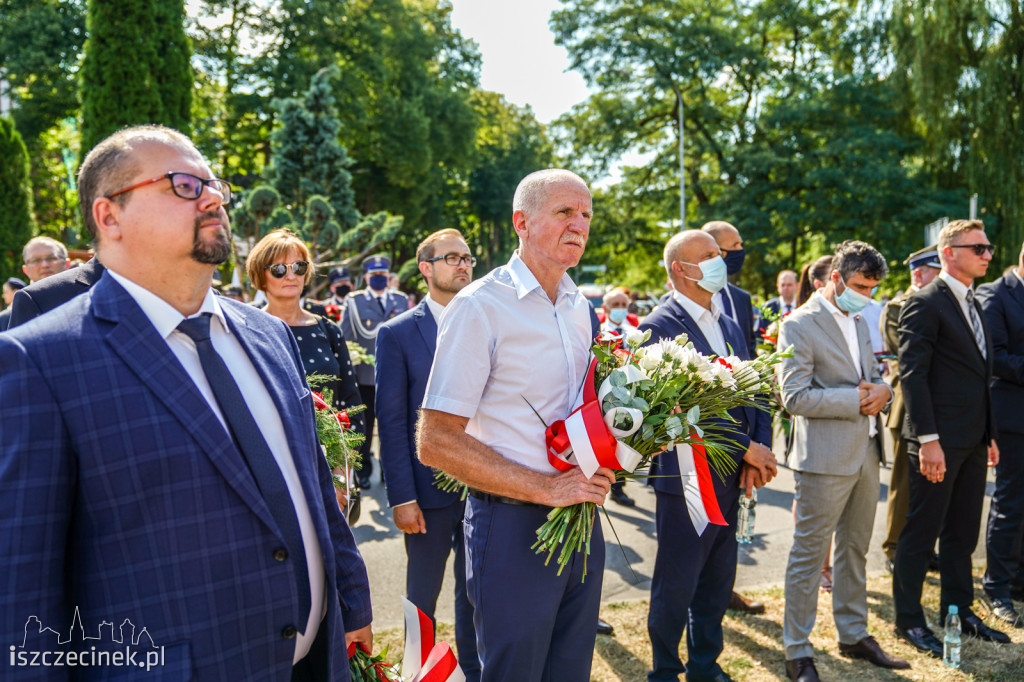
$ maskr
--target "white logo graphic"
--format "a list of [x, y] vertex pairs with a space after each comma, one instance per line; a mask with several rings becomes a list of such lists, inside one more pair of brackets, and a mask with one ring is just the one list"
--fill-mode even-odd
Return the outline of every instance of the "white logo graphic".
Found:
[[[26, 620], [22, 643], [10, 647], [10, 665], [29, 667], [96, 667], [105, 665], [143, 667], [147, 670], [164, 664], [164, 647], [156, 647], [151, 635], [145, 627], [136, 634], [136, 626], [126, 617], [116, 629], [113, 622], [103, 621], [98, 625], [96, 637], [87, 635], [77, 605], [71, 626], [66, 636], [43, 624], [37, 616], [33, 615]], [[100, 650], [89, 642], [95, 642], [101, 645]], [[109, 646], [113, 644], [121, 645], [121, 648]]]

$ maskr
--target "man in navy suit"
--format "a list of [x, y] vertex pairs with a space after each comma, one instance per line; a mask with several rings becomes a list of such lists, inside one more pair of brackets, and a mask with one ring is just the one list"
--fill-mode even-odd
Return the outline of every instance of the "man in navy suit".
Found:
[[418, 461], [415, 439], [416, 422], [433, 361], [440, 315], [454, 296], [471, 281], [475, 259], [458, 229], [444, 229], [427, 236], [417, 249], [418, 267], [428, 286], [428, 294], [417, 306], [380, 326], [376, 338], [376, 395], [381, 464], [396, 527], [404, 533], [407, 560], [406, 597], [432, 619], [449, 555], [454, 552], [456, 642], [462, 670], [472, 682], [479, 680], [480, 666], [477, 656], [472, 607], [467, 598], [462, 523], [465, 505], [459, 493], [441, 491], [433, 485], [435, 472]]
[[[691, 521], [684, 495], [677, 456], [672, 450], [657, 457], [651, 473], [656, 496], [656, 525], [658, 548], [652, 583], [648, 628], [653, 650], [653, 669], [648, 680], [676, 680], [685, 671], [688, 682], [725, 681], [731, 679], [716, 662], [723, 648], [722, 619], [730, 602], [737, 563], [736, 523], [741, 486], [748, 492], [754, 487], [761, 487], [777, 474], [775, 458], [768, 445], [771, 441], [770, 415], [753, 407], [734, 411], [736, 447], [729, 449], [737, 467], [723, 480], [713, 474], [715, 494], [728, 526], [709, 525], [699, 534]], [[705, 231], [691, 230], [675, 234], [665, 246], [664, 263], [674, 290], [672, 297], [648, 316], [639, 329], [651, 331], [651, 343], [685, 334], [701, 354], [724, 357], [733, 355], [748, 361], [747, 329], [742, 330], [714, 303], [713, 295], [725, 286], [727, 271], [715, 239]], [[677, 650], [685, 628], [690, 659], [684, 668]]]
[[104, 268], [95, 255], [91, 260], [80, 266], [66, 270], [29, 285], [15, 295], [11, 307], [10, 329], [16, 327], [55, 308], [87, 290], [102, 278]]
[[[721, 291], [716, 293], [714, 297], [716, 303], [730, 319], [738, 325], [745, 340], [749, 354], [753, 356], [756, 352], [755, 319], [750, 294], [739, 287], [728, 283]], [[741, 235], [737, 228], [725, 221], [710, 221], [700, 229], [713, 237], [721, 251], [722, 257], [726, 265], [726, 271], [729, 276], [737, 276], [741, 271], [746, 256]]]
[[1011, 595], [1021, 574], [1019, 540], [1024, 522], [1024, 496], [1020, 493], [1024, 482], [1024, 425], [1019, 408], [1024, 400], [1024, 278], [1024, 249], [1021, 250], [1016, 267], [996, 281], [978, 287], [977, 296], [991, 335], [992, 345], [993, 382], [991, 386], [992, 402], [999, 439], [1000, 458], [996, 468], [996, 490], [992, 497], [987, 530], [987, 563], [982, 600], [997, 618], [1016, 627], [1024, 626], [1011, 600]]
[[[311, 396], [303, 376], [297, 345], [283, 323], [252, 307], [211, 294], [212, 271], [230, 255], [230, 233], [223, 205], [230, 200], [230, 185], [216, 178], [187, 137], [160, 126], [139, 126], [118, 131], [93, 149], [82, 164], [78, 182], [83, 216], [107, 270], [95, 287], [52, 312], [4, 334], [0, 341], [0, 499], [0, 639], [24, 643], [27, 634], [50, 651], [66, 648], [47, 641], [47, 627], [59, 632], [76, 618], [93, 637], [100, 623], [129, 621], [162, 649], [162, 673], [182, 679], [349, 680], [345, 646], [352, 641], [373, 644], [366, 570], [335, 500], [331, 476], [316, 439]], [[126, 675], [109, 655], [106, 663], [76, 669], [78, 679], [109, 679]], [[114, 646], [113, 642], [76, 638], [67, 646], [73, 655]], [[38, 678], [39, 672], [5, 659], [4, 679]], [[31, 617], [38, 631], [25, 632]]]

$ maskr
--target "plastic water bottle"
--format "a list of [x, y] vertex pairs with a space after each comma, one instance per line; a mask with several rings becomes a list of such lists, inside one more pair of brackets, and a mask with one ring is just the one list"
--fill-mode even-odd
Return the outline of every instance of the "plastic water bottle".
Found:
[[950, 605], [949, 612], [945, 624], [943, 654], [943, 658], [944, 664], [948, 667], [958, 669], [960, 668], [961, 633], [961, 627], [957, 605]]
[[756, 492], [756, 488], [752, 493], [750, 497], [741, 494], [739, 515], [736, 533], [738, 543], [743, 544], [747, 544], [752, 543], [756, 512], [755, 510], [757, 501]]

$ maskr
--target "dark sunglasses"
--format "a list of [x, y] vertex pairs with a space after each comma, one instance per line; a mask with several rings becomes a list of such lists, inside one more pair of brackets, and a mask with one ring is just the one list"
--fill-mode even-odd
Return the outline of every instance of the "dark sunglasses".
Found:
[[296, 276], [304, 276], [308, 269], [308, 261], [300, 260], [290, 264], [278, 263], [266, 267], [272, 276], [278, 279], [285, 277], [290, 267]]
[[204, 187], [208, 185], [222, 195], [222, 204], [230, 204], [231, 196], [231, 188], [228, 182], [219, 178], [204, 179], [186, 172], [169, 172], [160, 177], [148, 180], [115, 192], [106, 197], [110, 199], [133, 190], [170, 178], [172, 192], [180, 198], [188, 200], [198, 200], [202, 194]]
[[476, 265], [477, 261], [476, 257], [470, 256], [465, 256], [454, 253], [450, 253], [443, 256], [437, 256], [432, 258], [426, 259], [426, 262], [434, 262], [444, 260], [446, 264], [453, 267], [457, 267], [460, 263], [465, 262], [468, 266], [473, 267]]
[[995, 246], [994, 244], [980, 244], [950, 245], [952, 248], [968, 248], [973, 249], [974, 255], [981, 257], [987, 250], [990, 255], [994, 254]]

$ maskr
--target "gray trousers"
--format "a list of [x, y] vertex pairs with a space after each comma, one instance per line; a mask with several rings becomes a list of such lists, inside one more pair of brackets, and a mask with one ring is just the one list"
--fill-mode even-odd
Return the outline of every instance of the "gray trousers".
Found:
[[866, 557], [871, 537], [879, 491], [879, 463], [877, 439], [872, 439], [859, 473], [849, 476], [794, 472], [796, 487], [796, 519], [793, 543], [789, 557], [785, 585], [785, 613], [783, 637], [787, 660], [814, 656], [809, 639], [816, 617], [821, 567], [826, 557], [831, 536], [835, 533], [833, 569], [833, 612], [839, 642], [852, 645], [867, 636]]

